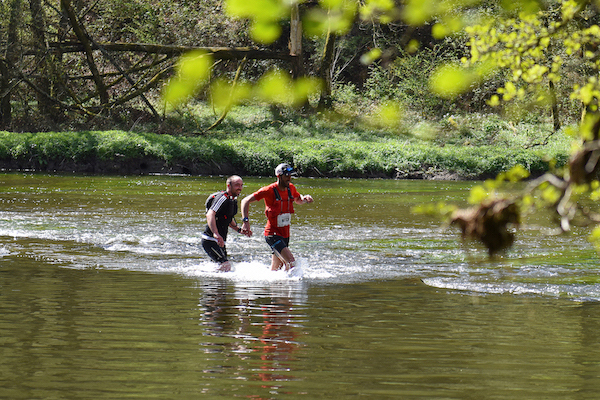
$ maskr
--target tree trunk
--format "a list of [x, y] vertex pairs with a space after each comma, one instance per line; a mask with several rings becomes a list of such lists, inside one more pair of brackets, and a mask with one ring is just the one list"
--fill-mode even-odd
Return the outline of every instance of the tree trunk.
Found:
[[549, 81], [549, 88], [551, 97], [552, 105], [552, 110], [553, 124], [554, 132], [557, 132], [561, 127], [558, 108], [558, 104], [555, 87], [554, 83], [551, 81]]
[[29, 0], [32, 19], [32, 30], [34, 42], [35, 56], [35, 64], [39, 73], [40, 78], [38, 78], [36, 83], [40, 90], [48, 95], [46, 95], [36, 92], [39, 110], [42, 115], [53, 120], [57, 120], [59, 110], [49, 98], [54, 95], [52, 88], [51, 78], [54, 74], [52, 72], [52, 61], [46, 36], [46, 21], [44, 11], [42, 7], [41, 0]]
[[289, 43], [290, 55], [293, 57], [292, 62], [292, 72], [294, 79], [305, 75], [302, 44], [302, 24], [300, 17], [299, 7], [297, 3], [292, 6], [290, 24], [290, 39]]
[[4, 59], [1, 65], [0, 72], [2, 73], [0, 85], [0, 123], [5, 127], [9, 125], [12, 121], [12, 116], [11, 95], [12, 91], [11, 84], [11, 70], [19, 56], [20, 46], [18, 40], [18, 31], [22, 23], [22, 0], [13, 0], [10, 5], [10, 18], [8, 28], [6, 53], [4, 55]]
[[[170, 56], [178, 56], [187, 52], [195, 50], [202, 50], [211, 55], [213, 59], [231, 60], [240, 59], [281, 60], [288, 61], [293, 58], [286, 52], [277, 52], [247, 47], [227, 48], [229, 47], [206, 47], [190, 46], [168, 45], [152, 44], [130, 43], [95, 43], [91, 42], [89, 47], [93, 50], [97, 50], [101, 47], [106, 50], [120, 52], [135, 52], [153, 54], [160, 54]], [[59, 43], [49, 42], [50, 48], [57, 48], [64, 53], [85, 51], [84, 45], [78, 43]]]
[[10, 102], [11, 98], [10, 87], [10, 74], [8, 66], [4, 59], [0, 63], [0, 122], [0, 127], [6, 129], [10, 125], [12, 118], [12, 108]]
[[321, 64], [319, 72], [319, 75], [324, 84], [318, 107], [320, 110], [332, 108], [331, 70], [333, 63], [336, 34], [328, 32]]

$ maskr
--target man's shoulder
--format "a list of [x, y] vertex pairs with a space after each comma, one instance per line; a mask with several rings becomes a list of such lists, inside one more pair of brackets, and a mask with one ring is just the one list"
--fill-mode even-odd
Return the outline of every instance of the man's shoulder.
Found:
[[221, 191], [223, 192], [216, 192], [210, 208], [217, 210], [219, 209], [225, 204], [229, 202], [236, 202], [236, 199], [230, 196], [229, 195], [226, 191]]
[[205, 206], [207, 210], [211, 208], [215, 202], [216, 199], [220, 197], [221, 197], [224, 192], [225, 191], [216, 191], [218, 192], [211, 193], [207, 198], [205, 202]]
[[229, 198], [229, 196], [227, 192], [225, 191], [215, 192], [215, 199], [219, 199], [224, 198], [225, 200]]
[[273, 192], [273, 188], [277, 185], [277, 182], [264, 186], [257, 190], [254, 194], [255, 198], [262, 198], [269, 195]]
[[290, 182], [289, 187], [291, 192], [294, 198], [299, 196], [299, 193], [295, 187], [295, 185], [291, 183]]

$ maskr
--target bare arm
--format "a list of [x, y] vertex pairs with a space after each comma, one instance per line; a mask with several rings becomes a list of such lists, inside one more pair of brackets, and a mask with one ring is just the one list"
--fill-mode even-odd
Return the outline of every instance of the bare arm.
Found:
[[257, 201], [254, 196], [255, 195], [251, 195], [244, 198], [241, 203], [242, 215], [242, 219], [248, 218], [249, 214], [249, 207], [251, 202], [255, 202]]
[[251, 231], [250, 233], [244, 230], [243, 228], [243, 224], [241, 225], [236, 222], [238, 221], [232, 220], [229, 225], [232, 229], [236, 230], [237, 232], [249, 237], [251, 236]]
[[259, 201], [255, 199], [254, 195], [251, 195], [244, 198], [241, 203], [242, 215], [243, 222], [242, 229], [248, 237], [252, 235], [252, 232], [250, 228], [250, 224], [248, 220], [247, 219], [249, 216], [249, 209], [250, 203]]
[[216, 221], [216, 213], [214, 210], [210, 209], [207, 213], [206, 215], [207, 223], [209, 227], [213, 234], [213, 236], [217, 241], [220, 247], [224, 247], [225, 243], [224, 240], [219, 233], [217, 228]]
[[299, 197], [295, 198], [294, 201], [297, 205], [298, 204], [312, 203], [314, 200], [311, 195], [299, 195]]

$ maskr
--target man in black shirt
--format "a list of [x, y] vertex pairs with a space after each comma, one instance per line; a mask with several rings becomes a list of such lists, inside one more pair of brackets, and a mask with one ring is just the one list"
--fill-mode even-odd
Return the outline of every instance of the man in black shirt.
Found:
[[225, 243], [227, 238], [228, 228], [230, 227], [247, 236], [251, 236], [251, 232], [243, 230], [237, 223], [234, 218], [238, 210], [237, 198], [241, 193], [243, 186], [243, 181], [241, 177], [234, 175], [227, 179], [226, 183], [227, 187], [226, 191], [218, 192], [210, 196], [207, 202], [207, 209], [206, 214], [207, 224], [205, 230], [202, 235], [202, 246], [211, 259], [219, 264], [219, 271], [230, 271], [231, 266], [228, 260]]

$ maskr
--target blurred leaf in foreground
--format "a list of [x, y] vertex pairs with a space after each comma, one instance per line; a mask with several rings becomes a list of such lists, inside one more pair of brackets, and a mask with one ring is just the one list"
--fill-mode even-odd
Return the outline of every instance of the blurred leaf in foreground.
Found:
[[321, 85], [319, 80], [312, 78], [305, 78], [293, 80], [287, 72], [280, 70], [273, 70], [263, 75], [255, 87], [255, 95], [260, 99], [267, 102], [284, 105], [299, 105], [306, 101], [311, 95], [319, 93]]
[[293, 1], [269, 0], [228, 0], [226, 3], [226, 10], [229, 15], [236, 18], [245, 18], [251, 20], [251, 34], [253, 39], [260, 43], [269, 44], [278, 39], [282, 32], [280, 21], [288, 17], [290, 13], [290, 8]]
[[191, 51], [180, 58], [176, 66], [176, 72], [173, 78], [168, 82], [163, 91], [163, 99], [167, 105], [173, 108], [186, 101], [198, 90], [206, 83], [210, 75], [212, 64], [212, 57], [204, 51]]

